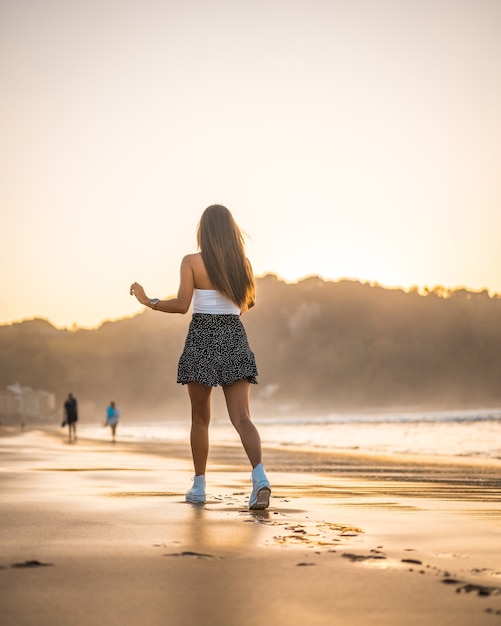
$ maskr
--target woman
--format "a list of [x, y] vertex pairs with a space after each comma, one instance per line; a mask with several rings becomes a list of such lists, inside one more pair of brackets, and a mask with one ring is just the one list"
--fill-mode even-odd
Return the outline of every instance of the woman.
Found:
[[111, 426], [112, 442], [115, 442], [116, 438], [116, 431], [120, 415], [119, 409], [116, 406], [115, 402], [112, 400], [106, 410], [106, 417], [105, 426]]
[[254, 356], [249, 347], [245, 330], [239, 316], [255, 304], [255, 282], [251, 266], [245, 255], [243, 236], [230, 211], [222, 205], [212, 205], [205, 210], [198, 225], [197, 241], [200, 252], [184, 256], [181, 265], [180, 284], [177, 297], [167, 300], [149, 299], [140, 283], [132, 283], [130, 291], [143, 305], [167, 313], [186, 313], [193, 299], [193, 312], [183, 352], [179, 361], [177, 382], [187, 386], [191, 404], [192, 421], [190, 439], [195, 473], [193, 486], [186, 494], [186, 502], [202, 504], [206, 500], [205, 477], [209, 446], [208, 430], [211, 416], [210, 400], [213, 386], [222, 386], [230, 419], [239, 435], [252, 467], [253, 488], [249, 501], [250, 510], [263, 510], [269, 506], [271, 488], [262, 464], [260, 436], [251, 419], [249, 406], [250, 384], [256, 384], [257, 371]]

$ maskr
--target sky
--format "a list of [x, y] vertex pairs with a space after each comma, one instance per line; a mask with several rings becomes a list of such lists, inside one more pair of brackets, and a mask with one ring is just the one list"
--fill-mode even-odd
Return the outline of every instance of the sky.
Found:
[[128, 293], [132, 281], [142, 282], [149, 296], [163, 298], [177, 293], [181, 257], [196, 250], [196, 226], [204, 208], [217, 202], [228, 207], [247, 236], [247, 252], [257, 276], [271, 273], [292, 282], [313, 274], [332, 281], [347, 278], [399, 288], [444, 286], [501, 293], [501, 30], [501, 1], [493, 0], [215, 0], [0, 0], [0, 325], [37, 317], [61, 327], [96, 327], [102, 322], [136, 314], [143, 309]]

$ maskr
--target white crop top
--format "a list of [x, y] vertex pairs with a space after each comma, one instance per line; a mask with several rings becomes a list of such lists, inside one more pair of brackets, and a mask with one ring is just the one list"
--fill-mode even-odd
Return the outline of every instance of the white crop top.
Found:
[[197, 289], [195, 288], [193, 293], [192, 310], [193, 313], [211, 314], [240, 314], [240, 308], [223, 295], [220, 291], [216, 290]]

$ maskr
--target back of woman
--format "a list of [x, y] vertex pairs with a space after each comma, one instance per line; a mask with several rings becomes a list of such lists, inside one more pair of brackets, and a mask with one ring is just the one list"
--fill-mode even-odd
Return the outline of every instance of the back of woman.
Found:
[[205, 477], [209, 448], [209, 427], [211, 416], [211, 395], [213, 387], [222, 386], [230, 419], [239, 435], [252, 467], [253, 488], [249, 501], [249, 509], [266, 509], [269, 505], [271, 488], [261, 461], [262, 452], [259, 434], [251, 419], [249, 403], [250, 385], [257, 384], [257, 369], [254, 354], [250, 348], [245, 329], [241, 321], [241, 314], [255, 305], [255, 281], [250, 263], [245, 255], [243, 236], [230, 211], [222, 205], [212, 205], [205, 210], [198, 225], [197, 240], [200, 253], [186, 255], [181, 262], [181, 278], [177, 296], [168, 300], [148, 299], [141, 285], [134, 282], [129, 290], [142, 304], [166, 313], [186, 313], [192, 303], [193, 312], [183, 351], [179, 360], [177, 382], [187, 386], [191, 404], [191, 424], [190, 440], [195, 473], [193, 486], [186, 494], [186, 501], [192, 503], [206, 502]]

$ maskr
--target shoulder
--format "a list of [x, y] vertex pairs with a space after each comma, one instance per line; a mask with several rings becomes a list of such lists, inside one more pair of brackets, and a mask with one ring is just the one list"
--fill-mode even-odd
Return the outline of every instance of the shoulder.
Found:
[[203, 264], [201, 253], [193, 253], [187, 255], [183, 257], [182, 261], [182, 265], [187, 265], [192, 267], [196, 267], [197, 266], [201, 263]]
[[193, 254], [189, 254], [184, 257], [181, 264], [181, 272], [183, 273], [190, 272], [194, 276], [195, 280], [202, 278], [201, 277], [206, 275], [206, 270], [204, 262], [201, 253], [195, 253]]

